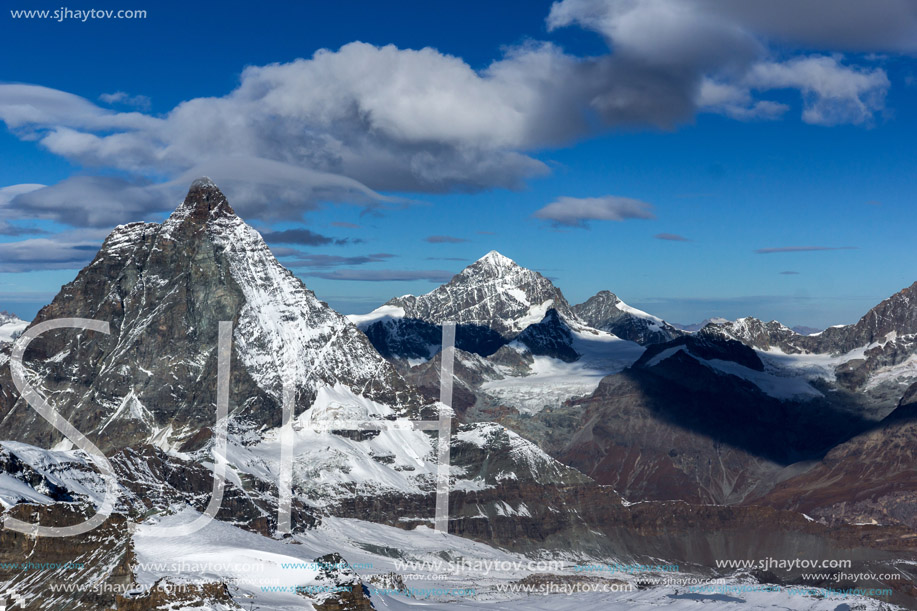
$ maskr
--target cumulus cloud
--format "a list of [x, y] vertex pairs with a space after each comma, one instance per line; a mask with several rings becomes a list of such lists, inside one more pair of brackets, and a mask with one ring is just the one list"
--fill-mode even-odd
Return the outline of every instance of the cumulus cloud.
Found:
[[122, 177], [73, 180], [13, 198], [0, 222], [35, 211], [60, 222], [93, 226], [127, 221], [170, 208], [190, 181], [203, 173], [216, 179], [242, 215], [263, 220], [296, 219], [326, 202], [345, 202], [369, 207], [406, 205], [383, 192], [426, 193], [522, 187], [528, 179], [550, 171], [535, 153], [619, 126], [668, 128], [693, 119], [698, 112], [717, 112], [739, 120], [773, 120], [789, 115], [786, 100], [769, 99], [770, 92], [790, 90], [800, 93], [803, 120], [816, 125], [867, 124], [883, 109], [890, 80], [879, 65], [857, 66], [836, 51], [897, 53], [917, 51], [915, 4], [909, 0], [831, 0], [752, 2], [709, 0], [567, 0], [554, 3], [547, 18], [548, 29], [579, 26], [600, 33], [608, 43], [607, 53], [581, 58], [545, 41], [508, 47], [502, 56], [479, 71], [460, 58], [429, 48], [414, 50], [355, 42], [293, 61], [245, 68], [235, 89], [224, 95], [186, 100], [160, 116], [144, 112], [145, 99], [121, 91], [101, 95], [101, 101], [121, 108], [108, 108], [67, 92], [29, 84], [0, 84], [0, 118], [13, 133], [87, 169]]
[[797, 0], [769, 0], [765, 2], [723, 2], [719, 0], [684, 0], [696, 4], [700, 10], [716, 11], [740, 26], [756, 32], [770, 39], [803, 47], [817, 47], [859, 52], [872, 52], [881, 51], [910, 53], [917, 50], [917, 4], [909, 0], [873, 0], [867, 3], [856, 0], [810, 0], [802, 3]]
[[890, 83], [884, 70], [845, 65], [841, 56], [803, 55], [784, 60], [773, 59], [765, 40], [776, 38], [804, 47], [881, 51], [917, 51], [917, 9], [905, 0], [880, 0], [889, 13], [880, 17], [873, 14], [876, 7], [848, 0], [838, 3], [819, 0], [799, 4], [784, 0], [773, 3], [721, 2], [714, 0], [564, 0], [553, 5], [547, 22], [551, 28], [578, 25], [601, 33], [616, 51], [612, 59], [632, 64], [626, 72], [680, 69], [685, 90], [693, 95], [695, 110], [721, 113], [740, 120], [777, 119], [789, 109], [784, 103], [758, 98], [753, 94], [778, 89], [797, 89], [803, 97], [802, 120], [815, 124], [866, 123], [883, 108]]
[[768, 100], [754, 100], [749, 85], [720, 82], [706, 76], [701, 82], [697, 97], [697, 104], [702, 111], [724, 114], [735, 119], [744, 121], [757, 120], [772, 120], [781, 118], [789, 109], [788, 105]]
[[755, 65], [744, 80], [750, 87], [763, 90], [792, 88], [802, 92], [804, 101], [803, 120], [808, 123], [824, 125], [835, 125], [843, 123], [859, 124], [869, 122], [876, 112], [884, 108], [885, 97], [890, 83], [885, 72], [879, 68], [865, 69], [842, 66], [835, 57], [820, 56], [797, 58], [784, 62], [763, 62]]
[[792, 252], [832, 251], [841, 250], [853, 250], [858, 248], [854, 246], [841, 246], [837, 247], [819, 246], [791, 246], [787, 247], [764, 248], [753, 251], [757, 254], [768, 254]]
[[587, 227], [589, 221], [599, 220], [612, 221], [622, 221], [630, 219], [650, 219], [655, 218], [650, 204], [635, 199], [608, 195], [602, 197], [584, 198], [562, 197], [535, 212], [535, 217], [551, 221], [556, 226]]

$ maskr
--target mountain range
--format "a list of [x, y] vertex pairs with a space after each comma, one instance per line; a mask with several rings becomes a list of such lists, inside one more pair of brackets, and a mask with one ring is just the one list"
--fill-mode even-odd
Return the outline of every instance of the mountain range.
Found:
[[[27, 404], [12, 380], [12, 342], [25, 328], [63, 317], [108, 321], [109, 333], [60, 328], [35, 337], [24, 356], [25, 377], [64, 417], [108, 455], [119, 483], [115, 509], [98, 530], [65, 539], [42, 539], [7, 529], [0, 531], [0, 581], [30, 598], [35, 609], [263, 608], [368, 609], [403, 604], [375, 587], [411, 594], [393, 560], [561, 558], [567, 565], [553, 577], [577, 581], [577, 563], [672, 563], [694, 579], [722, 578], [737, 583], [833, 585], [794, 573], [723, 572], [716, 559], [799, 556], [803, 549], [867, 564], [874, 574], [904, 574], [903, 582], [863, 577], [856, 587], [891, 587], [893, 604], [915, 605], [917, 464], [914, 460], [917, 333], [916, 283], [873, 308], [858, 323], [804, 336], [772, 320], [710, 321], [697, 330], [683, 329], [629, 306], [608, 290], [572, 306], [550, 280], [492, 250], [429, 294], [397, 296], [367, 315], [340, 316], [279, 263], [256, 230], [240, 219], [214, 183], [200, 178], [165, 222], [121, 225], [110, 234], [95, 257], [30, 323], [0, 318], [14, 329], [0, 349], [0, 496], [5, 516], [52, 526], [81, 522], [101, 504], [106, 484], [91, 459]], [[189, 574], [162, 567], [165, 559], [214, 564], [222, 557], [257, 560], [284, 582], [271, 591], [244, 569], [194, 570], [194, 586], [181, 591], [117, 591], [114, 585], [186, 583]], [[411, 423], [435, 419], [444, 410], [450, 420], [448, 534], [432, 531], [438, 473], [436, 434]], [[50, 595], [50, 586], [64, 577], [59, 569], [30, 574], [10, 567], [36, 549], [49, 562], [82, 564], [66, 578], [109, 584], [111, 589]], [[224, 499], [213, 523], [189, 539], [156, 536], [157, 527], [190, 523], [208, 507], [219, 466], [226, 466]], [[232, 323], [228, 421], [217, 423], [219, 323]], [[456, 322], [452, 412], [439, 402], [443, 325]], [[505, 600], [497, 585], [544, 579], [543, 570], [475, 577], [482, 600]], [[292, 448], [291, 532], [279, 527], [284, 444]], [[614, 577], [663, 601], [679, 592], [652, 573]], [[802, 597], [761, 593], [762, 608], [792, 608]], [[421, 583], [457, 586], [468, 576], [427, 577]], [[854, 597], [863, 608], [880, 608], [875, 598]], [[351, 430], [353, 421], [374, 423], [374, 430]], [[227, 425], [225, 450], [219, 443], [218, 423]], [[368, 561], [373, 570], [350, 569], [348, 565]], [[283, 421], [284, 405], [292, 402], [291, 419]]]

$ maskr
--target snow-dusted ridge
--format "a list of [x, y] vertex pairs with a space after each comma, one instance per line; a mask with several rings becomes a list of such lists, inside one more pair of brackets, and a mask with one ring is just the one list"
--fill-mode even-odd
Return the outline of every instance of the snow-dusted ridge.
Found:
[[5, 312], [0, 312], [0, 345], [13, 342], [28, 327], [29, 323], [20, 319], [16, 316]]

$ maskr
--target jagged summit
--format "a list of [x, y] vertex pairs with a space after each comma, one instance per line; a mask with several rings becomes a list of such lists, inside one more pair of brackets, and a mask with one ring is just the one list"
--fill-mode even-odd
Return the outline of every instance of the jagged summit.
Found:
[[491, 250], [475, 262], [480, 263], [484, 263], [501, 266], [519, 266], [515, 261], [495, 250]]
[[464, 269], [445, 284], [424, 295], [418, 296], [408, 295], [390, 300], [383, 306], [402, 308], [406, 318], [419, 319], [436, 325], [449, 320], [463, 324], [478, 325], [491, 329], [507, 338], [512, 337], [531, 324], [541, 321], [548, 309], [554, 307], [563, 317], [572, 318], [572, 310], [560, 291], [546, 278], [537, 272], [523, 267], [497, 251], [493, 250]]
[[495, 250], [492, 250], [482, 257], [462, 270], [458, 276], [490, 278], [499, 278], [515, 272], [521, 271], [533, 274], [538, 274], [519, 265], [514, 261]]
[[666, 342], [679, 336], [681, 332], [661, 319], [657, 317], [627, 305], [617, 295], [607, 290], [602, 290], [583, 303], [573, 306], [573, 310], [580, 319], [594, 328], [612, 333], [617, 336], [644, 345]]
[[219, 190], [217, 186], [212, 179], [206, 176], [202, 176], [193, 181], [190, 186], [190, 190], [201, 189], [214, 189]]
[[234, 217], [235, 213], [225, 196], [213, 181], [207, 177], [202, 177], [193, 181], [184, 200], [173, 213], [169, 220], [188, 221], [197, 224], [202, 224], [212, 219], [222, 217]]

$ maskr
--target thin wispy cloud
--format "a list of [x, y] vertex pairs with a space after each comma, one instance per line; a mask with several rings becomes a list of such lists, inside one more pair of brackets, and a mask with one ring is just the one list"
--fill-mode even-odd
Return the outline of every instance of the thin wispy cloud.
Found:
[[[244, 68], [235, 90], [187, 100], [154, 115], [146, 110], [148, 99], [119, 90], [101, 95], [101, 105], [69, 92], [32, 84], [0, 84], [0, 119], [14, 135], [78, 166], [117, 172], [130, 183], [189, 181], [202, 174], [214, 177], [248, 219], [295, 218], [327, 201], [374, 206], [385, 199], [379, 192], [432, 193], [523, 187], [529, 179], [551, 172], [536, 153], [602, 134], [615, 127], [674, 127], [708, 111], [741, 120], [776, 119], [787, 115], [786, 91], [794, 92], [801, 103], [801, 120], [815, 124], [868, 124], [884, 111], [889, 80], [882, 66], [858, 63], [836, 52], [909, 53], [917, 50], [914, 12], [901, 0], [811, 0], [803, 9], [788, 0], [764, 3], [726, 3], [709, 0], [659, 0], [627, 3], [566, 0], [554, 3], [545, 19], [549, 31], [575, 27], [599, 33], [607, 43], [606, 52], [578, 57], [547, 41], [504, 47], [503, 55], [482, 69], [429, 47], [418, 50], [354, 42], [292, 61]], [[131, 196], [113, 180], [96, 186], [109, 192], [100, 199], [144, 200], [147, 209], [166, 210], [175, 197], [150, 188]], [[63, 223], [87, 222], [94, 213], [57, 213]], [[71, 208], [94, 208], [96, 199], [70, 196]], [[116, 222], [135, 220], [126, 210]], [[785, 43], [789, 51], [781, 54], [773, 45]], [[767, 96], [782, 91], [780, 101]]]
[[825, 251], [856, 250], [857, 246], [839, 246], [835, 247], [825, 246], [791, 246], [787, 247], [782, 247], [755, 249], [755, 254], [770, 254], [781, 253], [802, 252]]
[[143, 110], [148, 110], [151, 106], [151, 101], [149, 97], [142, 95], [131, 95], [123, 91], [103, 94], [99, 96], [99, 100], [106, 104], [113, 105], [122, 105], [134, 107]]
[[83, 267], [91, 261], [100, 247], [99, 243], [85, 241], [79, 242], [71, 242], [60, 239], [34, 238], [15, 242], [0, 243], [0, 273], [7, 273], [40, 270], [65, 269], [78, 269]]
[[362, 265], [364, 264], [382, 262], [396, 256], [396, 255], [388, 253], [377, 253], [368, 255], [356, 256], [343, 256], [320, 254], [310, 254], [300, 253], [293, 259], [283, 261], [285, 266], [295, 268], [328, 268], [344, 266]]
[[469, 240], [462, 238], [452, 236], [444, 235], [433, 235], [425, 238], [424, 241], [433, 244], [438, 244], [447, 243], [451, 244], [469, 242]]
[[579, 227], [584, 228], [588, 227], [590, 221], [623, 221], [633, 219], [651, 219], [655, 218], [650, 204], [636, 199], [609, 195], [608, 196], [585, 198], [561, 197], [534, 213], [534, 217], [546, 220], [557, 226]]
[[348, 238], [334, 238], [317, 233], [305, 228], [295, 228], [277, 231], [271, 230], [264, 230], [260, 232], [262, 236], [268, 243], [285, 244], [294, 244], [312, 246], [333, 245], [344, 245], [353, 242], [359, 242]]
[[656, 239], [667, 241], [686, 242], [693, 241], [685, 237], [678, 234], [666, 233], [660, 233], [653, 236]]
[[454, 276], [454, 272], [442, 270], [395, 270], [389, 269], [381, 270], [359, 269], [342, 269], [329, 272], [314, 272], [307, 275], [324, 279], [346, 281], [379, 282], [413, 281], [422, 280], [439, 283], [447, 281]]
[[781, 275], [798, 275], [801, 273], [797, 271], [782, 271], [778, 273]]

